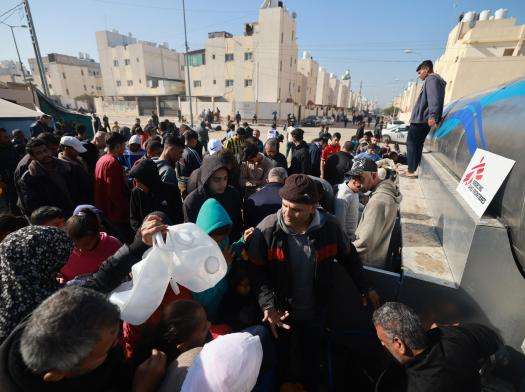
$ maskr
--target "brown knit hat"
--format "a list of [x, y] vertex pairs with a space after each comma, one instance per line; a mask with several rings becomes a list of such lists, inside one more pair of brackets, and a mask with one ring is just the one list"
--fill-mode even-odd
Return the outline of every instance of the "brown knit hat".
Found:
[[302, 174], [293, 174], [286, 179], [284, 186], [280, 189], [279, 194], [281, 198], [291, 202], [306, 204], [316, 204], [319, 200], [319, 194], [315, 182], [309, 176]]

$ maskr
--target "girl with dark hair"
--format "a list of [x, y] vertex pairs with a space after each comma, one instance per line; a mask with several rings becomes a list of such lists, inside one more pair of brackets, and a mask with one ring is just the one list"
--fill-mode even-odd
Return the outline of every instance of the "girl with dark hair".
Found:
[[100, 222], [96, 214], [91, 210], [87, 208], [81, 210], [76, 214], [69, 218], [66, 224], [66, 231], [68, 235], [74, 243], [74, 248], [67, 262], [59, 272], [64, 283], [80, 275], [89, 274], [96, 272], [104, 261], [115, 253], [121, 246], [120, 241], [104, 232], [100, 231]]

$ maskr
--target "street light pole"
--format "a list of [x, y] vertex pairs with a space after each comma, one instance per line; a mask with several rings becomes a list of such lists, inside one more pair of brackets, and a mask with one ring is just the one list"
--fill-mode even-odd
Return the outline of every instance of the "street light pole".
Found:
[[24, 71], [20, 55], [16, 40], [14, 32], [14, 27], [25, 27], [23, 26], [14, 26], [8, 25], [8, 26], [11, 30], [12, 35], [14, 43], [18, 58], [20, 66], [20, 70], [21, 70], [24, 81], [25, 82], [27, 82], [26, 76]]
[[30, 32], [35, 53], [36, 60], [41, 80], [42, 87], [44, 91], [43, 91], [46, 96], [50, 95], [49, 89], [46, 77], [38, 42], [36, 32], [32, 18], [28, 0], [23, 0], [23, 2], [27, 18], [28, 25]]
[[185, 50], [186, 48], [185, 58], [187, 77], [186, 76], [187, 82], [189, 102], [190, 116], [191, 127], [194, 128], [193, 117], [192, 101], [191, 90], [190, 72], [189, 67], [189, 56], [188, 54], [189, 50], [187, 36], [186, 14], [185, 13], [185, 0], [182, 0], [183, 12], [184, 27], [185, 41]]

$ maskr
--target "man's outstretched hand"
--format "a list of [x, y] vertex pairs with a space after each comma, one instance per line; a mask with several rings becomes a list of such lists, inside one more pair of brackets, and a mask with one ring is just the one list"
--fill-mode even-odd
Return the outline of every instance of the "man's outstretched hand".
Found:
[[289, 330], [291, 326], [282, 322], [289, 317], [289, 311], [280, 311], [273, 309], [265, 309], [264, 312], [263, 322], [268, 322], [269, 325], [275, 338], [278, 338], [277, 327]]

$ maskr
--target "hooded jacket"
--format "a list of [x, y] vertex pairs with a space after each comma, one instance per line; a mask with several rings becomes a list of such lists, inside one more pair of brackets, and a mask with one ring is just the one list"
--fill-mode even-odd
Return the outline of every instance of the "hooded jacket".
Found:
[[54, 162], [54, 168], [53, 172], [48, 172], [38, 161], [31, 161], [26, 170], [21, 177], [18, 184], [18, 194], [24, 214], [28, 216], [36, 209], [43, 206], [54, 206], [62, 209], [67, 216], [71, 215], [74, 208], [80, 204], [84, 204], [88, 200], [82, 199], [80, 183], [82, 180], [76, 177], [73, 169], [69, 163], [62, 161], [57, 158], [52, 158]]
[[412, 111], [410, 123], [427, 123], [429, 118], [434, 118], [436, 122], [440, 121], [442, 116], [446, 83], [438, 74], [433, 73], [427, 76], [425, 80], [421, 91]]
[[383, 268], [387, 265], [387, 259], [391, 236], [399, 208], [402, 196], [396, 184], [390, 179], [386, 179], [379, 183], [375, 190], [371, 194], [370, 198], [363, 211], [362, 216], [355, 233], [356, 238], [353, 243], [363, 263], [374, 267]]
[[130, 170], [130, 177], [137, 180], [148, 188], [147, 192], [138, 187], [134, 187], [131, 193], [130, 208], [130, 223], [133, 230], [137, 231], [140, 227], [145, 217], [149, 214], [155, 211], [163, 211], [175, 225], [183, 222], [182, 204], [182, 200], [178, 186], [163, 182], [159, 175], [156, 163], [150, 159], [144, 159]]
[[214, 173], [220, 169], [228, 169], [217, 156], [211, 156], [204, 160], [201, 169], [199, 186], [189, 194], [184, 201], [183, 205], [184, 217], [185, 222], [191, 222], [195, 223], [200, 210], [205, 201], [210, 198], [216, 199], [228, 213], [233, 225], [230, 239], [234, 240], [240, 237], [242, 227], [241, 210], [241, 201], [239, 193], [236, 189], [228, 185], [222, 194], [213, 194], [208, 188], [207, 183]]
[[311, 174], [311, 162], [310, 157], [309, 148], [307, 143], [303, 141], [298, 145], [292, 144], [291, 151], [291, 161], [290, 166], [288, 170], [289, 175], [296, 174]]

